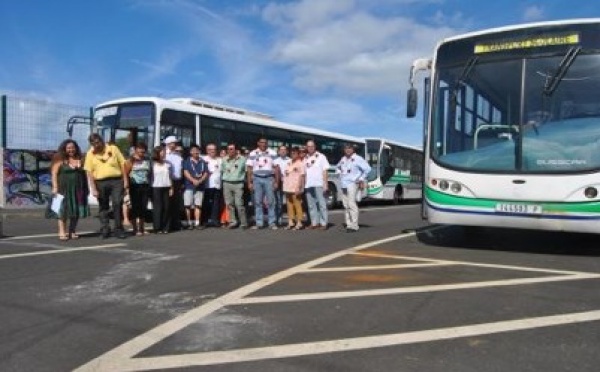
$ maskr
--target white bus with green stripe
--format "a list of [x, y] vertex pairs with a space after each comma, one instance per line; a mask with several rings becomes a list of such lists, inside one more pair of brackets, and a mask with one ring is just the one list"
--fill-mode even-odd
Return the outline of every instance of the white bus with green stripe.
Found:
[[387, 200], [397, 204], [404, 200], [422, 199], [423, 151], [415, 147], [380, 138], [366, 138], [366, 159], [371, 167], [371, 171], [367, 177], [367, 198], [374, 200]]
[[413, 85], [417, 70], [430, 70], [425, 80], [424, 128], [425, 132], [424, 216], [433, 223], [599, 233], [600, 229], [600, 59], [600, 19], [583, 19], [526, 24], [492, 29], [449, 38], [441, 41], [436, 48], [432, 59], [417, 60], [412, 66], [406, 116], [416, 116], [417, 92]]

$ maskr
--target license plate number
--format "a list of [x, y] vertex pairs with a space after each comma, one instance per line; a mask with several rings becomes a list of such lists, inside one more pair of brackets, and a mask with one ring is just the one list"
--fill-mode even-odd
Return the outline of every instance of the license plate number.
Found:
[[528, 214], [537, 215], [542, 214], [542, 206], [540, 205], [529, 204], [507, 203], [497, 203], [495, 209], [498, 212], [508, 213], [523, 214]]

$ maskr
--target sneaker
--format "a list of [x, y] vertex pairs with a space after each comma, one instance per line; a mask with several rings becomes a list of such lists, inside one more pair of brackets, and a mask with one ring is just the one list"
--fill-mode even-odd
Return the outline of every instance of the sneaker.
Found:
[[248, 225], [240, 225], [240, 229], [245, 230], [249, 228]]
[[253, 230], [265, 229], [264, 228], [264, 226], [255, 225], [250, 228]]
[[277, 230], [280, 228], [275, 224], [271, 225], [268, 227], [272, 230]]
[[349, 233], [355, 233], [359, 231], [357, 229], [347, 228], [346, 227], [346, 232]]

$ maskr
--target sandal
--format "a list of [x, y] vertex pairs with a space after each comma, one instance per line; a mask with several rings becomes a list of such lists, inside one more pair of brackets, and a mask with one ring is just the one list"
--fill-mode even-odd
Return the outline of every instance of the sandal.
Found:
[[304, 229], [304, 226], [301, 224], [297, 224], [294, 228], [294, 230], [300, 230]]
[[289, 230], [294, 229], [294, 225], [289, 225], [285, 227], [285, 230]]
[[65, 234], [61, 234], [63, 235], [59, 235], [59, 240], [62, 241], [67, 241], [69, 240], [69, 236]]

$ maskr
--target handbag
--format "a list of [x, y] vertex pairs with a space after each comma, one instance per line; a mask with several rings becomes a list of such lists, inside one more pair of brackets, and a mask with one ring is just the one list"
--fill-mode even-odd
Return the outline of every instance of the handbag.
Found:
[[48, 197], [47, 200], [47, 204], [45, 210], [45, 218], [48, 219], [58, 219], [58, 215], [52, 208], [53, 201], [53, 197]]

